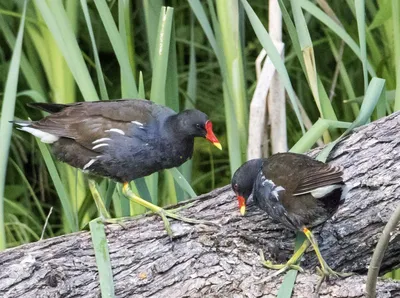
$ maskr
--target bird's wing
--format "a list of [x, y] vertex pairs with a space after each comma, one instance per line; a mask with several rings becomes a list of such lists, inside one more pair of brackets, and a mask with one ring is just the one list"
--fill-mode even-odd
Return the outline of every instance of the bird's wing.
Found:
[[322, 163], [318, 166], [312, 167], [312, 169], [307, 169], [309, 170], [300, 177], [302, 177], [292, 194], [295, 196], [300, 195], [314, 191], [320, 188], [342, 183], [343, 183], [343, 171], [342, 167], [334, 166], [327, 164]]
[[305, 194], [313, 191], [319, 188], [333, 185], [343, 183], [342, 175], [343, 175], [342, 167], [334, 166], [327, 164], [311, 158], [304, 158], [305, 155], [289, 153], [282, 153], [271, 156], [264, 164], [263, 172], [266, 177], [271, 180], [277, 185], [284, 187], [288, 193], [290, 193], [294, 196]]
[[68, 105], [58, 112], [32, 123], [33, 128], [61, 137], [73, 139], [80, 144], [90, 149], [102, 147], [97, 146], [113, 134], [117, 134], [121, 135], [130, 134], [137, 129], [145, 129], [146, 125], [154, 121], [159, 110], [165, 109], [165, 114], [169, 115], [172, 111], [146, 100], [121, 100], [118, 101], [84, 102]]

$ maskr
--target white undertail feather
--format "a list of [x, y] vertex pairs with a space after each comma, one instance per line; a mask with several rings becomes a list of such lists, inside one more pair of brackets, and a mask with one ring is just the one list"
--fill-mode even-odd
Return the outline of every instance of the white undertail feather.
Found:
[[59, 137], [55, 135], [42, 131], [38, 129], [27, 126], [30, 124], [22, 123], [18, 123], [16, 124], [23, 126], [17, 129], [30, 133], [36, 137], [40, 138], [40, 139], [43, 143], [47, 143], [50, 144], [55, 142], [59, 140]]
[[314, 198], [321, 198], [332, 192], [336, 189], [338, 188], [342, 188], [343, 186], [344, 185], [334, 184], [336, 185], [331, 185], [318, 188], [312, 191], [311, 194]]

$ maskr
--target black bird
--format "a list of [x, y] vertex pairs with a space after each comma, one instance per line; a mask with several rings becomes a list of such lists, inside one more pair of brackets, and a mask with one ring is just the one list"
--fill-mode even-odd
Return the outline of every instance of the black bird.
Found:
[[273, 265], [270, 261], [264, 262], [265, 266], [274, 269], [278, 269], [282, 272], [289, 268], [299, 269], [296, 263], [311, 242], [320, 263], [323, 275], [342, 275], [333, 271], [327, 264], [320, 253], [317, 242], [309, 229], [324, 222], [332, 216], [344, 201], [345, 187], [342, 176], [342, 168], [323, 163], [305, 155], [290, 153], [279, 153], [265, 159], [253, 159], [243, 164], [235, 173], [232, 179], [232, 188], [237, 197], [241, 214], [244, 215], [247, 199], [252, 196], [255, 205], [275, 220], [281, 223], [287, 228], [294, 231], [301, 231], [306, 235], [307, 239], [300, 248], [289, 260], [286, 264]]
[[132, 99], [110, 101], [82, 102], [71, 104], [33, 103], [28, 105], [52, 113], [39, 121], [15, 121], [20, 130], [26, 131], [39, 138], [42, 142], [52, 144], [54, 154], [59, 160], [90, 173], [101, 176], [108, 177], [123, 184], [123, 193], [133, 201], [159, 214], [163, 218], [167, 231], [171, 233], [166, 216], [186, 221], [191, 221], [150, 203], [133, 194], [129, 187], [129, 181], [146, 176], [161, 170], [179, 166], [192, 157], [195, 137], [204, 137], [221, 150], [221, 146], [212, 129], [212, 124], [206, 114], [194, 109], [176, 113], [170, 109], [147, 100]]

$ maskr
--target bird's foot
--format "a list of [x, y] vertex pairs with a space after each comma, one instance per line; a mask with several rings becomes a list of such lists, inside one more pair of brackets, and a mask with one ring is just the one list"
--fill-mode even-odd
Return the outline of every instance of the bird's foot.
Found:
[[331, 277], [339, 278], [338, 277], [344, 278], [352, 275], [355, 273], [347, 273], [337, 272], [333, 270], [324, 262], [325, 263], [321, 265], [322, 269], [318, 267], [316, 268], [319, 275], [321, 276], [318, 282], [316, 287], [315, 292], [316, 293], [318, 294], [322, 284], [324, 281], [325, 280], [329, 280], [330, 276]]
[[269, 269], [277, 270], [279, 270], [272, 275], [276, 276], [288, 270], [293, 269], [302, 272], [304, 271], [300, 266], [295, 264], [297, 262], [293, 262], [291, 258], [286, 264], [274, 264], [270, 261], [269, 260], [265, 260], [264, 254], [262, 250], [260, 250], [260, 256], [261, 262], [263, 266]]
[[335, 277], [337, 278], [339, 277], [344, 278], [352, 275], [355, 273], [348, 273], [333, 271], [335, 270], [331, 269], [325, 262], [324, 266], [321, 267], [323, 268], [316, 267], [318, 273], [323, 279], [327, 278], [328, 279], [331, 277]]
[[172, 239], [173, 235], [168, 217], [181, 221], [192, 224], [215, 224], [201, 220], [197, 220], [181, 216], [176, 214], [174, 210], [166, 210], [143, 199], [133, 193], [130, 188], [128, 183], [124, 183], [123, 188], [123, 192], [126, 197], [133, 202], [141, 205], [153, 212], [161, 216], [164, 223], [164, 226], [168, 234]]

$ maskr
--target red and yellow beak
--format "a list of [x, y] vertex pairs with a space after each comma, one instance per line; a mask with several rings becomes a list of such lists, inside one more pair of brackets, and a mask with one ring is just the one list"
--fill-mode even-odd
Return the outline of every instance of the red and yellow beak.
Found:
[[237, 197], [239, 205], [240, 212], [243, 217], [245, 214], [246, 209], [246, 205], [245, 200], [243, 196], [237, 195]]
[[208, 120], [205, 124], [205, 128], [207, 132], [206, 136], [204, 137], [208, 140], [215, 146], [219, 149], [222, 150], [222, 147], [220, 143], [214, 134], [212, 128], [212, 122]]

